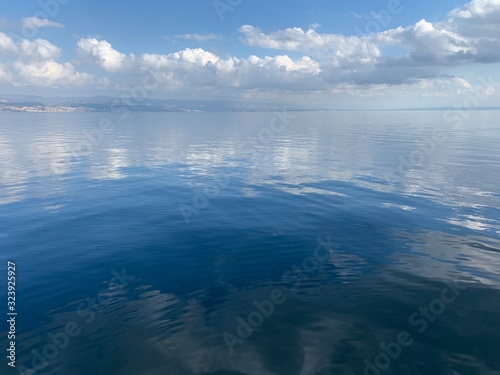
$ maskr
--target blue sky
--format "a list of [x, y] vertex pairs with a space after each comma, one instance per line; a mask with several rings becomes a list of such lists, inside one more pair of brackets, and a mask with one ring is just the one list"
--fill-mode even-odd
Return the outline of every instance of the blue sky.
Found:
[[497, 105], [500, 58], [500, 0], [442, 1], [412, 0], [340, 1], [316, 0], [279, 1], [245, 0], [122, 1], [26, 0], [21, 2], [9, 0], [0, 4], [0, 93], [85, 96], [100, 95], [122, 96], [141, 85], [147, 77], [154, 77], [155, 85], [148, 85], [147, 96], [162, 98], [226, 99], [292, 103], [310, 102], [326, 108], [353, 108], [410, 107], [459, 104], [471, 96], [480, 98], [481, 105]]

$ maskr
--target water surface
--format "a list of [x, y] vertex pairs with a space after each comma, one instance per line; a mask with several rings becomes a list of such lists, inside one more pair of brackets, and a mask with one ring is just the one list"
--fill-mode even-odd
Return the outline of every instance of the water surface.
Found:
[[[467, 118], [447, 122], [442, 111], [414, 112], [298, 112], [279, 117], [272, 113], [138, 113], [125, 116], [95, 113], [73, 114], [36, 114], [0, 113], [0, 269], [5, 275], [7, 259], [17, 262], [18, 365], [36, 369], [38, 374], [260, 374], [495, 374], [500, 374], [500, 275], [500, 112], [472, 110]], [[383, 350], [406, 331], [411, 342], [391, 358]], [[265, 317], [256, 306], [274, 298], [279, 301]], [[103, 134], [99, 129], [110, 120], [113, 127]], [[2, 373], [17, 373], [3, 364]], [[0, 291], [1, 300], [6, 301], [6, 287]], [[249, 320], [255, 327], [240, 327]]]

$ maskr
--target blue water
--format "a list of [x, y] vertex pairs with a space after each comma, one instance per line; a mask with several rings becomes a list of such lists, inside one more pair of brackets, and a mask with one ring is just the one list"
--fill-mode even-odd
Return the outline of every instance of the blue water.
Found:
[[[469, 111], [464, 118], [455, 113], [414, 111], [408, 112], [231, 113], [37, 114], [0, 112], [0, 273], [5, 281], [8, 260], [16, 263], [16, 370], [9, 367], [3, 355], [0, 365], [1, 374], [180, 374], [289, 374], [500, 374], [500, 113], [495, 111]], [[7, 284], [2, 281], [0, 295], [2, 311], [7, 312]], [[0, 325], [2, 352], [7, 353], [7, 324]]]

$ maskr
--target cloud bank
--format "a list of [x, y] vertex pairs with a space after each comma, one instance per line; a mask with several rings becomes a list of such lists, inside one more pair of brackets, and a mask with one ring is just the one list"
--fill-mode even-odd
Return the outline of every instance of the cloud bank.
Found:
[[[434, 23], [423, 19], [413, 25], [357, 36], [317, 32], [317, 27], [306, 30], [296, 27], [266, 32], [254, 25], [244, 25], [239, 28], [239, 41], [245, 45], [264, 49], [264, 55], [229, 56], [197, 48], [186, 48], [169, 54], [145, 53], [138, 55], [116, 50], [108, 40], [94, 38], [80, 38], [76, 44], [77, 57], [72, 61], [60, 62], [61, 49], [44, 39], [15, 41], [6, 34], [0, 32], [0, 54], [5, 60], [0, 67], [0, 82], [17, 86], [28, 85], [48, 87], [95, 87], [98, 81], [109, 90], [133, 84], [146, 74], [153, 74], [160, 83], [160, 90], [165, 93], [205, 90], [240, 92], [244, 94], [259, 92], [319, 92], [332, 94], [346, 92], [355, 96], [373, 95], [390, 90], [397, 92], [411, 87], [426, 96], [475, 90], [473, 86], [463, 78], [443, 74], [443, 69], [476, 64], [500, 63], [500, 0], [473, 0], [463, 6], [450, 11], [444, 21]], [[187, 40], [202, 42], [221, 39], [218, 34], [183, 34], [174, 36], [175, 40]], [[63, 25], [47, 20], [30, 17], [22, 20], [26, 27], [63, 27]]]

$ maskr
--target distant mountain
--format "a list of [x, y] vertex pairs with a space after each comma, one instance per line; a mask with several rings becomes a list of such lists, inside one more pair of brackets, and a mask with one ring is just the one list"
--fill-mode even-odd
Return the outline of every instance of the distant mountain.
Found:
[[[76, 108], [89, 112], [104, 111], [121, 111], [125, 110], [135, 112], [155, 111], [159, 112], [209, 112], [232, 111], [265, 111], [282, 110], [283, 106], [273, 104], [258, 102], [243, 102], [224, 100], [194, 100], [172, 99], [144, 99], [138, 100], [134, 98], [123, 98], [119, 99], [111, 97], [102, 96], [86, 97], [43, 97], [31, 95], [6, 95], [0, 94], [0, 111], [2, 107], [32, 107], [49, 108], [53, 107]], [[287, 110], [291, 111], [322, 110], [324, 109], [311, 106], [298, 107], [287, 106]]]
[[[140, 100], [135, 98], [116, 98], [105, 96], [81, 97], [44, 97], [32, 95], [13, 95], [0, 94], [0, 111], [35, 112], [109, 112], [118, 111], [147, 112], [249, 112], [283, 110], [283, 105], [272, 104], [259, 102], [222, 100], [197, 100], [175, 99], [159, 99], [149, 98]], [[340, 111], [411, 111], [434, 110], [439, 111], [458, 109], [454, 107], [411, 108], [391, 109], [374, 109], [367, 107], [351, 109], [336, 109]], [[301, 106], [286, 105], [286, 110], [291, 111], [328, 111], [332, 110], [305, 104]], [[463, 108], [473, 110], [500, 110], [500, 107], [479, 107], [477, 108]]]

